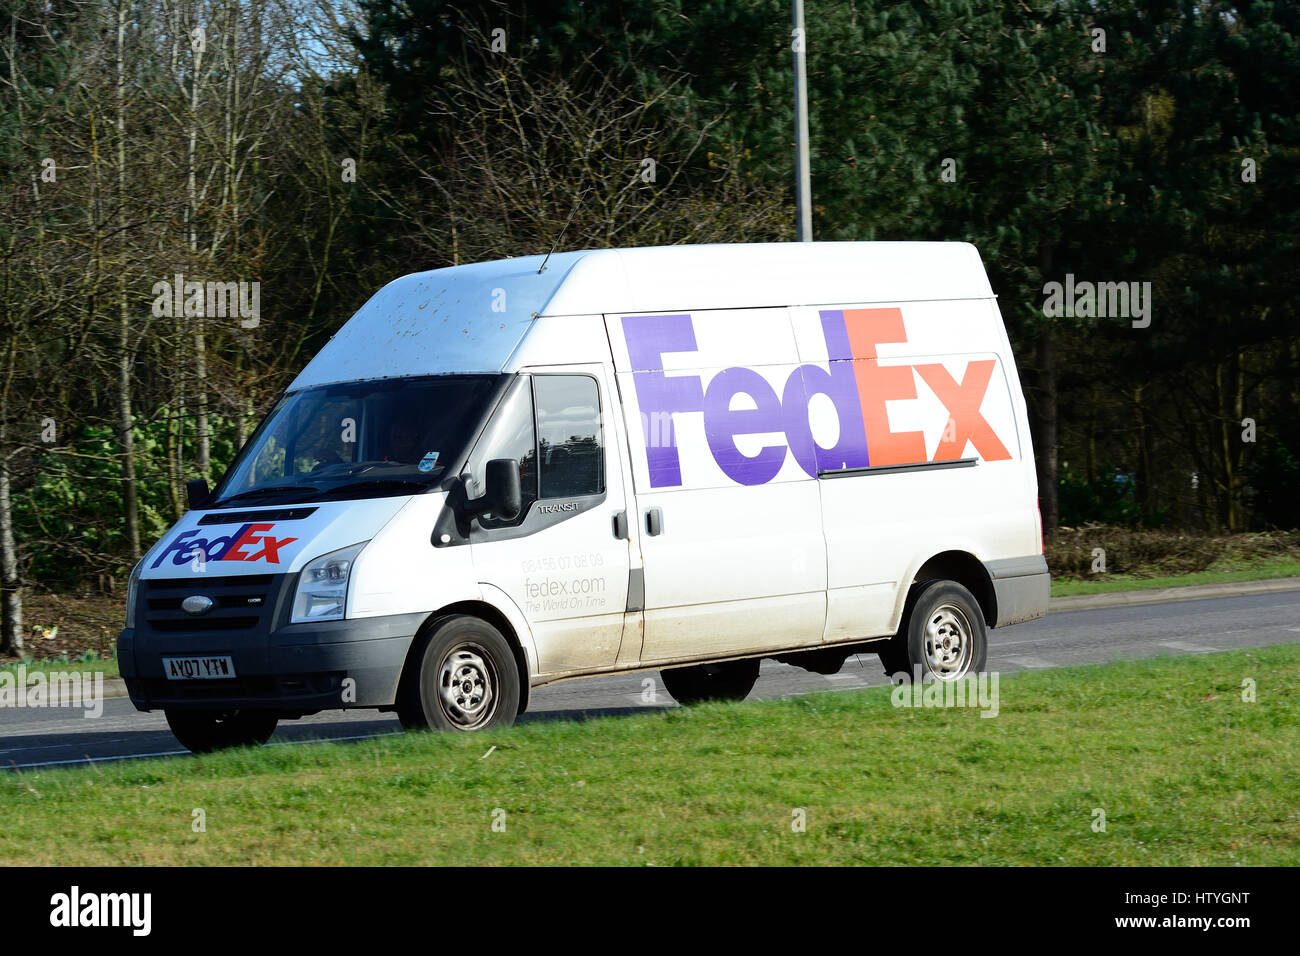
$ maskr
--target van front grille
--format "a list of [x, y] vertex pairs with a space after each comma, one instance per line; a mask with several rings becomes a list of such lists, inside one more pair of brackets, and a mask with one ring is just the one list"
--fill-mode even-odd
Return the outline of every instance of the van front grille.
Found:
[[[275, 575], [251, 575], [247, 576], [148, 580], [143, 581], [143, 616], [149, 628], [156, 633], [201, 633], [247, 631], [256, 628], [271, 604]], [[182, 603], [191, 596], [208, 597], [213, 604], [202, 614], [186, 613]]]

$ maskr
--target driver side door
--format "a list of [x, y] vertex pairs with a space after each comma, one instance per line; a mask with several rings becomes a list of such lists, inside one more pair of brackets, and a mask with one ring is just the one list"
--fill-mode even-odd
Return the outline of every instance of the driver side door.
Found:
[[[598, 366], [567, 366], [555, 371], [536, 370], [520, 376], [497, 410], [468, 460], [472, 495], [483, 493], [486, 462], [505, 457], [519, 462], [523, 505], [518, 516], [509, 521], [486, 516], [474, 522], [469, 537], [478, 582], [504, 590], [529, 620], [538, 654], [539, 676], [586, 672], [614, 666], [623, 641], [631, 560], [627, 525], [614, 520], [627, 509], [617, 443], [608, 439], [615, 434], [603, 370]], [[639, 637], [639, 626], [628, 629]]]

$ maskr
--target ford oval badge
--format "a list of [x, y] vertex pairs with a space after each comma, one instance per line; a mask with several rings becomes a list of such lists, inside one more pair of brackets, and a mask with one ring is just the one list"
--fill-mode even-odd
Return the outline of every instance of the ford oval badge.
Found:
[[196, 616], [204, 614], [211, 609], [214, 603], [210, 597], [203, 595], [192, 595], [185, 598], [181, 603], [182, 609], [188, 614]]

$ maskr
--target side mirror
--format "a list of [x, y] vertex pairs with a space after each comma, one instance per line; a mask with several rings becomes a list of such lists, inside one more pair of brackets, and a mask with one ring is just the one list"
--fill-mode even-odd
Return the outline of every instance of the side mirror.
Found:
[[210, 490], [206, 480], [202, 478], [195, 478], [186, 482], [187, 499], [189, 508], [193, 509], [203, 506], [208, 500], [210, 496]]
[[489, 514], [496, 518], [511, 520], [517, 517], [522, 509], [522, 492], [519, 472], [521, 463], [513, 459], [495, 459], [487, 462], [485, 472], [485, 492], [481, 497], [465, 501], [464, 512], [466, 518], [471, 519]]
[[493, 459], [486, 464], [486, 487], [485, 498], [490, 502], [490, 510], [493, 516], [505, 520], [514, 520], [522, 509], [522, 496], [519, 461], [512, 459]]

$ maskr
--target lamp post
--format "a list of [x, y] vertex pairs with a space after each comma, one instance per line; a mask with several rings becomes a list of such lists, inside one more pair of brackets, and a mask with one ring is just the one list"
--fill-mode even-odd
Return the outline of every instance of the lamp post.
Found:
[[794, 61], [795, 116], [796, 136], [796, 190], [797, 240], [803, 242], [812, 241], [808, 114], [806, 83], [806, 37], [804, 23], [803, 0], [792, 0], [793, 14], [792, 48]]

